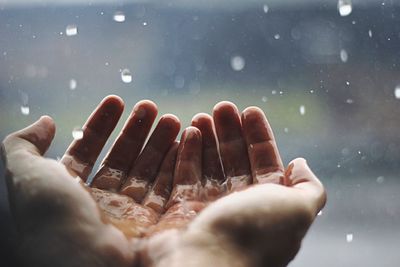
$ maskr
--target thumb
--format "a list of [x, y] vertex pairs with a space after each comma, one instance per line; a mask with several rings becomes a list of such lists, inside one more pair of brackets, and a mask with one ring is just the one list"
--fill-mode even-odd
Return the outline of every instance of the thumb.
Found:
[[9, 155], [14, 152], [21, 151], [25, 151], [30, 153], [34, 155], [41, 156], [46, 152], [50, 145], [54, 137], [55, 133], [55, 126], [54, 122], [51, 117], [47, 116], [42, 116], [39, 120], [27, 127], [11, 134], [4, 139], [3, 144], [4, 154]]
[[308, 165], [306, 160], [303, 158], [296, 158], [290, 162], [285, 173], [285, 177], [289, 186], [295, 188], [297, 188], [301, 190], [311, 197], [316, 210], [316, 212], [320, 211], [324, 206], [326, 202], [326, 192], [323, 185], [320, 181], [311, 170]]

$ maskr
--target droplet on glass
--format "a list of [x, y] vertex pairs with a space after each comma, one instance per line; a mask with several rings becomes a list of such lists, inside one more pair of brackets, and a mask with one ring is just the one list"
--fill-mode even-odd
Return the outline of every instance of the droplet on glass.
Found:
[[346, 61], [347, 63], [348, 58], [348, 54], [346, 50], [345, 49], [341, 49], [340, 54], [341, 61], [345, 63]]
[[400, 84], [398, 85], [397, 85], [394, 91], [394, 94], [396, 99], [400, 99]]
[[352, 4], [351, 0], [339, 0], [338, 3], [337, 7], [339, 12], [340, 16], [347, 16], [351, 14], [352, 10]]
[[302, 105], [299, 107], [299, 111], [301, 115], [305, 115], [306, 111], [306, 109], [304, 105]]
[[346, 233], [346, 241], [349, 243], [353, 241], [353, 234], [352, 233], [348, 233], [347, 235]]
[[268, 98], [265, 96], [263, 96], [261, 100], [263, 101], [261, 102], [265, 102], [263, 103], [267, 102]]
[[275, 34], [274, 37], [274, 39], [278, 40], [279, 38], [280, 40], [280, 34]]
[[72, 138], [73, 136], [74, 140], [78, 140], [82, 139], [84, 134], [83, 135], [83, 130], [79, 127], [75, 127], [72, 132]]
[[113, 20], [117, 22], [124, 22], [125, 20], [125, 14], [123, 12], [119, 11], [115, 12], [113, 16]]
[[245, 66], [245, 61], [243, 57], [239, 56], [235, 56], [231, 58], [231, 66], [233, 70], [237, 71], [241, 71]]
[[75, 79], [71, 79], [69, 82], [69, 87], [71, 90], [75, 90], [77, 87], [77, 81]]
[[370, 29], [368, 32], [369, 37], [372, 38], [372, 31]]
[[25, 105], [22, 105], [20, 108], [22, 114], [26, 116], [28, 116], [30, 114], [30, 110], [29, 106]]
[[379, 176], [379, 178], [378, 176], [376, 180], [378, 184], [382, 184], [383, 183], [385, 179], [384, 176]]
[[131, 83], [132, 81], [132, 75], [130, 71], [130, 70], [125, 68], [125, 70], [124, 68], [121, 72], [121, 78], [124, 83]]
[[74, 36], [78, 34], [78, 29], [76, 25], [68, 25], [66, 28], [66, 35], [69, 36]]
[[265, 4], [264, 3], [263, 8], [264, 13], [267, 13], [269, 10], [269, 8], [267, 4]]

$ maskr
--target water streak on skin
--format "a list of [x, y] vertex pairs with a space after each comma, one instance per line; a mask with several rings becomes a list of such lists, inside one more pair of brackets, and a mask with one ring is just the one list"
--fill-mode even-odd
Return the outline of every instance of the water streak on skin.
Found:
[[138, 204], [130, 197], [106, 191], [100, 189], [92, 188], [92, 195], [98, 204], [101, 210], [106, 214], [113, 225], [114, 225], [122, 231], [128, 236], [133, 237], [143, 236], [147, 230], [149, 226], [156, 224], [158, 220], [158, 215], [151, 209], [147, 207], [144, 207]]
[[159, 213], [163, 213], [164, 209], [164, 206], [167, 201], [168, 200], [164, 197], [155, 193], [154, 191], [151, 191], [144, 201], [144, 205], [151, 208], [157, 212]]
[[133, 177], [129, 179], [129, 183], [122, 188], [121, 193], [129, 196], [138, 202], [141, 202], [143, 197], [146, 193], [148, 190], [149, 185], [148, 181], [147, 181]]
[[211, 201], [216, 200], [216, 199], [221, 197], [227, 190], [227, 188], [226, 183], [220, 184], [222, 183], [218, 180], [214, 179], [210, 177], [206, 177], [205, 180], [201, 194], [201, 199], [205, 201]]
[[70, 173], [74, 177], [78, 175], [82, 177], [87, 177], [90, 173], [92, 169], [92, 166], [81, 161], [70, 155], [65, 155], [61, 160], [61, 162], [65, 165], [67, 169]]
[[239, 175], [241, 176], [228, 177], [226, 181], [224, 183], [229, 191], [238, 191], [248, 187], [248, 181], [251, 181], [251, 176], [249, 175]]
[[95, 178], [92, 185], [97, 188], [104, 189], [114, 190], [118, 189], [122, 181], [124, 181], [126, 176], [125, 172], [121, 170], [112, 168], [109, 167], [104, 165], [100, 169]]

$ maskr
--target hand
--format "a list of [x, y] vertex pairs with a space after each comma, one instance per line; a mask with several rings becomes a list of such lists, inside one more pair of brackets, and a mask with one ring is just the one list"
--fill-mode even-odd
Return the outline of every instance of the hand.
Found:
[[[178, 161], [185, 172], [175, 173], [175, 178], [181, 185], [185, 184], [186, 193], [180, 194], [181, 203], [186, 203], [187, 212], [191, 212], [191, 205], [201, 203], [206, 207], [188, 226], [187, 230], [177, 238], [172, 234], [150, 240], [148, 251], [155, 266], [266, 266], [275, 267], [286, 266], [298, 252], [302, 239], [319, 211], [325, 204], [326, 196], [323, 186], [309, 168], [305, 160], [300, 158], [294, 160], [284, 169], [272, 131], [264, 114], [259, 108], [251, 107], [245, 109], [241, 115], [233, 104], [228, 102], [220, 102], [214, 109], [213, 118], [205, 114], [197, 114], [191, 123], [200, 130], [202, 139], [198, 138], [200, 132], [194, 128], [188, 128], [191, 137], [178, 151]], [[220, 164], [219, 153], [223, 164], [224, 176]], [[164, 244], [168, 242], [173, 244], [166, 249]], [[200, 181], [204, 188], [198, 190]], [[202, 155], [202, 164], [197, 155]], [[182, 157], [189, 160], [181, 160]]]
[[157, 107], [151, 101], [142, 101], [137, 104], [94, 178], [93, 187], [88, 187], [84, 184], [101, 150], [118, 121], [123, 110], [123, 102], [119, 97], [111, 96], [104, 99], [90, 117], [83, 127], [83, 138], [72, 143], [60, 162], [42, 157], [55, 135], [55, 126], [50, 117], [44, 117], [29, 127], [8, 136], [3, 143], [3, 159], [6, 163], [10, 203], [21, 238], [21, 255], [27, 266], [132, 266], [139, 259], [136, 255], [139, 247], [137, 240], [145, 234], [146, 230], [157, 222], [167, 198], [162, 197], [169, 194], [175, 162], [177, 144], [175, 139], [180, 127], [178, 119], [172, 115], [163, 115], [146, 145], [141, 152], [148, 134], [157, 114]]

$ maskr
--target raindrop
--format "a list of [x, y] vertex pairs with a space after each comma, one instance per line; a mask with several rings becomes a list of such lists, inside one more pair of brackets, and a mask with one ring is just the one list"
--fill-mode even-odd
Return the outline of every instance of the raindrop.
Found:
[[346, 50], [345, 49], [341, 49], [340, 54], [341, 61], [345, 63], [346, 61], [347, 63], [348, 58], [348, 54]]
[[286, 133], [290, 132], [289, 131], [289, 130], [286, 126], [284, 129], [285, 134]]
[[350, 86], [348, 85], [350, 85], [350, 82], [348, 81], [346, 81], [346, 85]]
[[265, 102], [263, 103], [267, 102], [268, 98], [265, 96], [263, 96], [261, 100], [263, 101], [261, 102]]
[[83, 130], [79, 127], [75, 127], [72, 132], [72, 138], [73, 136], [74, 140], [78, 140], [82, 139], [84, 134], [83, 135]]
[[305, 115], [306, 111], [306, 109], [304, 105], [302, 105], [299, 107], [299, 111], [301, 115]]
[[323, 212], [322, 211], [321, 209], [317, 214], [319, 216], [321, 216]]
[[396, 99], [400, 99], [400, 84], [398, 85], [397, 85], [394, 91], [394, 94]]
[[349, 243], [353, 241], [353, 234], [352, 233], [348, 233], [347, 235], [346, 233], [346, 241]]
[[280, 34], [275, 34], [274, 37], [274, 39], [278, 40], [279, 38], [280, 40]]
[[273, 90], [271, 91], [272, 95], [276, 95], [277, 91], [275, 90]]
[[370, 29], [368, 32], [369, 37], [372, 38], [372, 31]]
[[143, 26], [147, 26], [149, 24], [147, 22], [143, 22], [142, 24]]
[[339, 12], [340, 16], [347, 16], [351, 14], [352, 10], [352, 4], [351, 0], [339, 0], [338, 3], [337, 7]]
[[341, 165], [339, 164], [337, 164], [337, 168], [341, 168]]
[[269, 10], [269, 8], [267, 4], [265, 4], [264, 3], [263, 8], [264, 13], [267, 13]]
[[349, 97], [346, 101], [347, 104], [353, 104], [354, 102], [354, 100], [350, 98]]
[[125, 20], [125, 15], [124, 13], [120, 11], [116, 11], [113, 16], [113, 20], [117, 22], [124, 22]]
[[378, 176], [376, 180], [378, 184], [382, 184], [383, 183], [385, 179], [384, 176], [379, 176], [379, 178]]
[[130, 70], [125, 68], [125, 70], [124, 68], [121, 72], [121, 78], [124, 83], [131, 83], [132, 81], [132, 75], [130, 71]]
[[233, 70], [237, 71], [241, 71], [245, 66], [245, 61], [243, 57], [239, 56], [235, 56], [231, 58], [231, 66]]
[[77, 81], [75, 79], [71, 79], [69, 82], [69, 87], [71, 90], [75, 90], [77, 87]]
[[30, 110], [29, 106], [25, 105], [23, 105], [19, 108], [21, 108], [21, 113], [26, 116], [28, 116], [30, 114]]
[[66, 35], [69, 36], [74, 36], [78, 34], [78, 29], [76, 25], [68, 25], [66, 28]]

